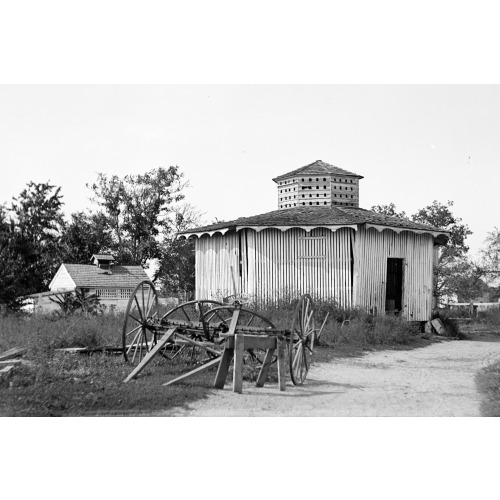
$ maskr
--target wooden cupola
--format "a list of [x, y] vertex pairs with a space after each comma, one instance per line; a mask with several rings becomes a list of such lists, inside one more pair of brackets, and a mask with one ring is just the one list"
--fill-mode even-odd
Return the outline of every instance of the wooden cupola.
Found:
[[329, 164], [320, 160], [277, 177], [273, 179], [278, 189], [278, 209], [285, 209], [304, 206], [330, 206], [359, 207], [359, 180], [364, 177]]
[[106, 253], [101, 253], [97, 254], [93, 254], [91, 259], [91, 263], [99, 268], [110, 271], [111, 266], [114, 265], [115, 261], [114, 257], [110, 254]]

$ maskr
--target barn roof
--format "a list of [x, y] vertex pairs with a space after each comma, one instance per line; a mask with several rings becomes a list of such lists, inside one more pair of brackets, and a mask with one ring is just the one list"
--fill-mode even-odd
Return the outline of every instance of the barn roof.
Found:
[[315, 162], [274, 178], [273, 181], [275, 182], [292, 177], [299, 175], [321, 175], [325, 174], [332, 175], [342, 175], [355, 177], [361, 179], [364, 177], [327, 163], [321, 160], [314, 161]]
[[64, 266], [77, 287], [90, 288], [97, 287], [112, 288], [116, 287], [121, 288], [133, 288], [141, 281], [150, 279], [141, 266], [115, 266], [111, 267], [111, 274], [108, 274], [108, 271], [94, 265], [74, 264], [61, 264]]
[[232, 221], [223, 222], [193, 229], [178, 234], [182, 237], [200, 236], [206, 233], [211, 234], [218, 232], [224, 233], [232, 229], [252, 228], [258, 230], [273, 227], [284, 230], [294, 227], [301, 227], [307, 230], [317, 227], [329, 227], [333, 229], [340, 227], [351, 227], [356, 228], [361, 225], [378, 229], [390, 228], [397, 231], [408, 230], [420, 233], [425, 232], [431, 233], [435, 236], [444, 235], [446, 238], [449, 233], [436, 227], [411, 221], [411, 220], [379, 214], [365, 209], [350, 207], [327, 206], [323, 207], [296, 207], [286, 210], [278, 210], [255, 216], [239, 218]]

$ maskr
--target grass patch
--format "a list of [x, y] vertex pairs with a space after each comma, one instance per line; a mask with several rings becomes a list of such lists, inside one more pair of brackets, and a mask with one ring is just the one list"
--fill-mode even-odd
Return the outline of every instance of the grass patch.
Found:
[[483, 400], [481, 404], [481, 412], [483, 416], [490, 417], [500, 417], [500, 362], [497, 362], [483, 369], [476, 374], [475, 382], [478, 389], [482, 396]]
[[123, 415], [162, 410], [184, 405], [206, 396], [212, 385], [214, 373], [210, 372], [191, 379], [187, 383], [166, 387], [161, 385], [182, 373], [189, 369], [181, 359], [169, 363], [160, 358], [154, 361], [143, 371], [138, 379], [127, 384], [122, 383], [133, 367], [125, 363], [121, 355], [108, 355], [101, 353], [86, 355], [57, 352], [57, 348], [76, 347], [118, 346], [121, 342], [122, 315], [107, 315], [90, 317], [80, 316], [70, 316], [57, 319], [46, 315], [14, 315], [0, 318], [0, 352], [13, 347], [25, 347], [29, 350], [24, 358], [31, 364], [16, 366], [10, 387], [0, 388], [0, 416], [72, 416], [101, 414], [106, 415]]
[[[61, 348], [78, 347], [120, 346], [123, 315], [87, 316], [72, 315], [58, 318], [44, 315], [15, 315], [0, 317], [0, 352], [13, 347], [25, 347], [28, 351], [24, 359], [31, 363], [16, 366], [10, 387], [0, 388], [0, 416], [69, 416], [146, 414], [185, 405], [207, 396], [213, 387], [215, 369], [203, 373], [185, 382], [166, 387], [162, 384], [189, 370], [186, 360], [179, 357], [172, 362], [158, 357], [142, 372], [138, 379], [127, 384], [122, 383], [133, 368], [124, 362], [121, 355], [108, 355], [98, 352], [91, 355], [72, 354], [56, 351]], [[330, 316], [322, 335], [321, 344], [315, 351], [314, 362], [331, 362], [338, 358], [360, 356], [366, 351], [387, 348], [413, 348], [428, 344], [421, 339], [418, 326], [396, 317], [373, 317], [357, 310], [341, 310], [333, 304], [317, 304], [317, 328], [328, 311]], [[258, 311], [281, 329], [290, 329], [296, 301]], [[244, 380], [255, 381], [259, 370], [250, 364], [244, 367]], [[272, 384], [277, 382], [277, 366], [272, 364], [268, 383]]]

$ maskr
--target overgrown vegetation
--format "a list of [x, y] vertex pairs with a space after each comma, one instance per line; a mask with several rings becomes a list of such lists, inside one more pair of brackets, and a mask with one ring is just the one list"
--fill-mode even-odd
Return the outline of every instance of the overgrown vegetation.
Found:
[[500, 417], [500, 362], [497, 362], [481, 370], [476, 376], [476, 385], [483, 396], [483, 400], [481, 406], [481, 412], [483, 416], [492, 417]]
[[137, 175], [129, 175], [122, 178], [99, 173], [96, 182], [87, 186], [91, 189], [97, 210], [69, 214], [67, 221], [62, 209], [64, 204], [61, 188], [47, 183], [30, 182], [24, 190], [8, 204], [0, 204], [0, 307], [18, 310], [22, 305], [24, 296], [45, 291], [61, 263], [89, 264], [92, 254], [102, 251], [113, 253], [118, 264], [129, 264], [146, 266], [151, 261], [157, 263], [155, 281], [168, 293], [192, 293], [194, 289], [194, 248], [192, 242], [175, 240], [176, 233], [199, 223], [200, 214], [188, 204], [183, 202], [186, 183], [178, 167], [159, 168]]
[[[127, 384], [122, 383], [131, 370], [131, 365], [125, 364], [121, 355], [108, 355], [98, 352], [88, 355], [66, 353], [56, 350], [69, 347], [96, 347], [120, 345], [123, 316], [108, 314], [95, 316], [80, 314], [61, 316], [16, 314], [0, 317], [0, 353], [12, 347], [24, 347], [29, 350], [24, 358], [28, 363], [16, 366], [10, 388], [0, 388], [0, 416], [37, 416], [122, 415], [144, 413], [180, 406], [206, 396], [212, 387], [214, 371], [205, 372], [185, 383], [166, 387], [161, 384], [186, 371], [186, 365], [180, 358], [167, 362], [160, 357], [153, 361], [137, 380]], [[317, 318], [322, 319], [329, 310], [330, 316], [322, 335], [321, 346], [315, 352], [315, 361], [328, 361], [335, 357], [359, 355], [366, 349], [417, 345], [419, 337], [416, 326], [395, 317], [373, 318], [357, 310], [345, 311], [327, 303], [318, 305]], [[278, 328], [289, 329], [296, 301], [259, 311], [270, 319]], [[251, 365], [244, 370], [245, 380], [255, 380], [257, 372]], [[270, 383], [276, 382], [276, 368], [273, 364], [270, 375]]]
[[118, 346], [123, 320], [121, 315], [109, 315], [93, 316], [77, 315], [62, 317], [12, 315], [0, 318], [0, 352], [12, 347], [25, 347], [29, 350], [24, 358], [27, 364], [17, 365], [9, 388], [0, 388], [0, 416], [72, 416], [101, 414], [106, 415], [121, 415], [146, 413], [183, 405], [205, 396], [211, 387], [213, 374], [196, 378], [186, 384], [163, 388], [162, 383], [176, 376], [183, 367], [177, 362], [166, 363], [160, 358], [152, 363], [138, 380], [124, 385], [123, 381], [131, 370], [131, 366], [124, 363], [122, 355], [109, 355], [99, 352], [89, 355], [69, 354], [56, 349], [72, 347]]

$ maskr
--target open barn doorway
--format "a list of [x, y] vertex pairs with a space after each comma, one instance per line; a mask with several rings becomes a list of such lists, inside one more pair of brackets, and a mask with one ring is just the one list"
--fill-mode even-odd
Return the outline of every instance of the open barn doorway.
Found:
[[391, 314], [400, 315], [402, 308], [403, 282], [403, 269], [404, 259], [400, 258], [387, 258], [386, 301], [386, 313]]

